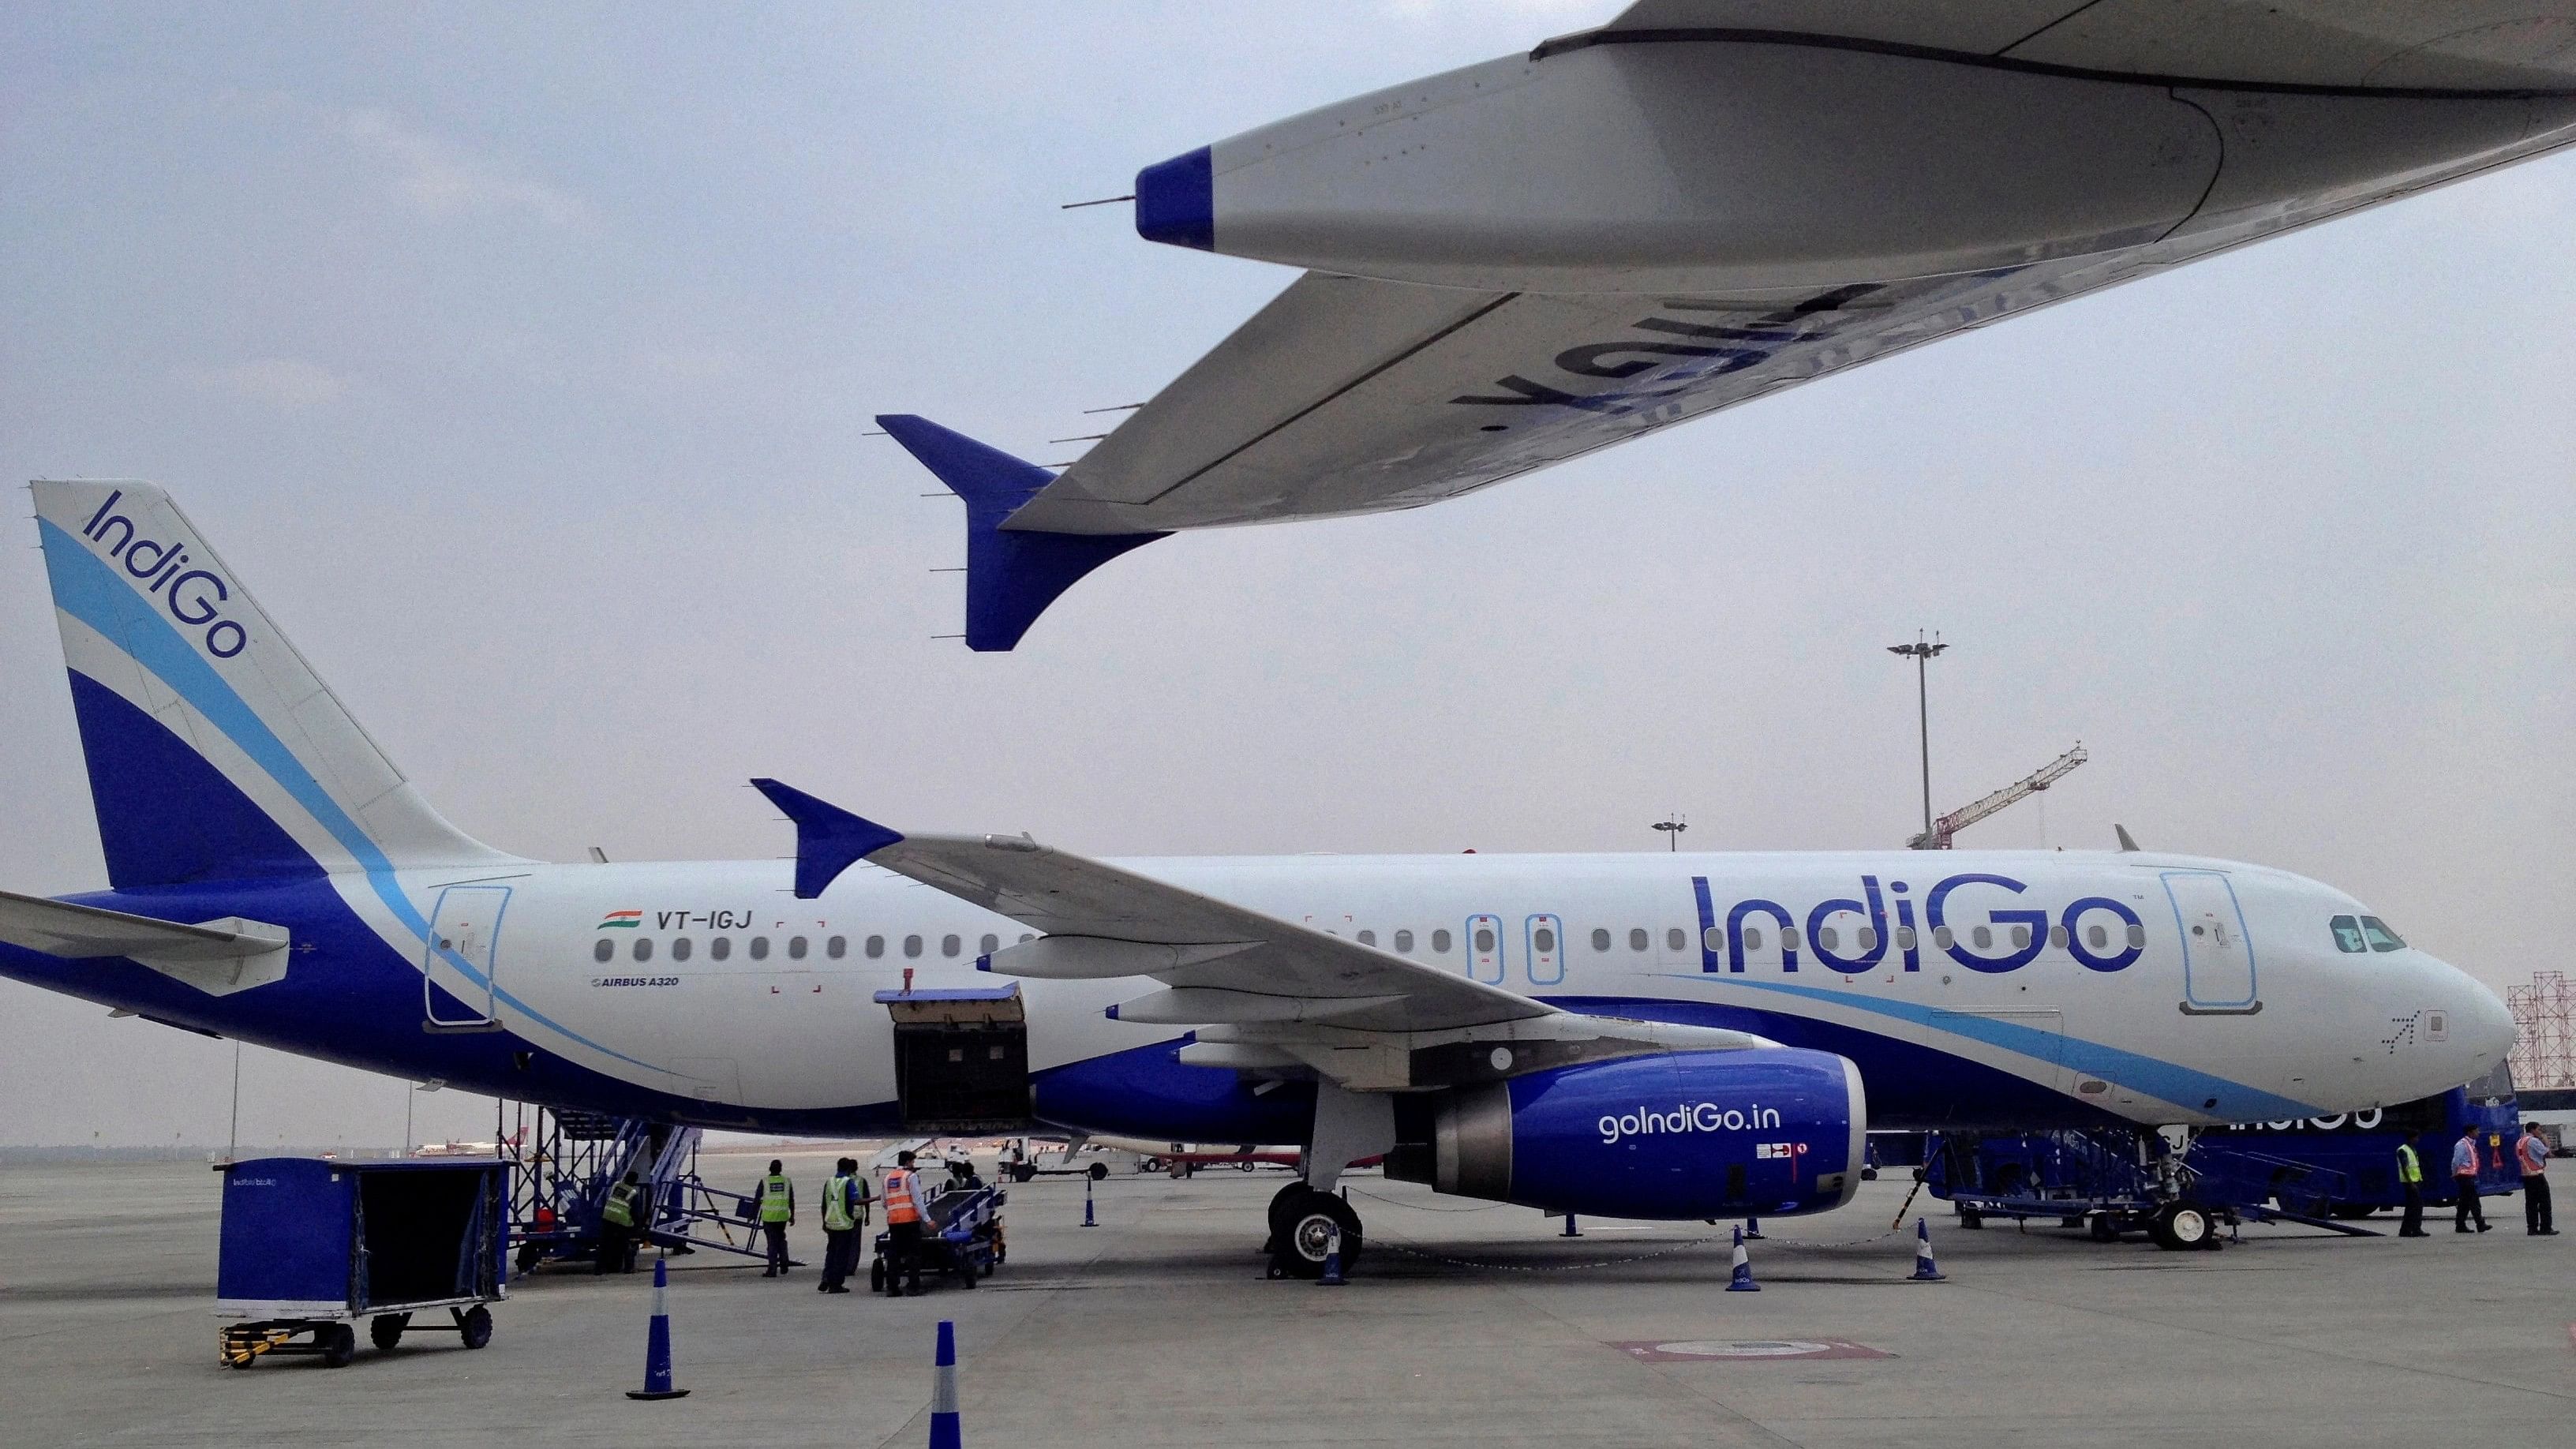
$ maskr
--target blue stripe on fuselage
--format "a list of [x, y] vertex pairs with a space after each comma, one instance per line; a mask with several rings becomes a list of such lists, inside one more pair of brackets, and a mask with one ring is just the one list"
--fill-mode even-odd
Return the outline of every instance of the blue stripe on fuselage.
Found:
[[[393, 915], [427, 945], [431, 926], [394, 878], [394, 865], [366, 832], [345, 812], [258, 714], [166, 619], [84, 546], [50, 521], [38, 520], [57, 606], [90, 627], [148, 669], [219, 730], [316, 820], [351, 856]], [[438, 954], [475, 985], [492, 990], [495, 998], [568, 1041], [649, 1071], [667, 1071], [589, 1039], [534, 1010], [516, 996], [497, 987], [470, 962], [450, 950]], [[207, 760], [206, 769], [222, 774]]]

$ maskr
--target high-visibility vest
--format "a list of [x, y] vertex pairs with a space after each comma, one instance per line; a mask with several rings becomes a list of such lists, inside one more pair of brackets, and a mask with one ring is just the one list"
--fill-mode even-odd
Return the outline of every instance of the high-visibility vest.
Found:
[[2517, 1154], [2522, 1175], [2529, 1177], [2544, 1175], [2547, 1155], [2546, 1143], [2535, 1134], [2527, 1134], [2517, 1141]]
[[2423, 1180], [2419, 1159], [2411, 1145], [2401, 1143], [2397, 1148], [2399, 1179], [2402, 1184], [2420, 1184]]
[[772, 1175], [765, 1180], [760, 1201], [760, 1218], [763, 1223], [783, 1223], [789, 1221], [792, 1189], [788, 1178], [783, 1175]]
[[632, 1227], [634, 1222], [633, 1211], [634, 1201], [640, 1190], [638, 1185], [621, 1181], [611, 1189], [602, 1210], [603, 1221], [622, 1227]]
[[888, 1224], [918, 1223], [922, 1218], [917, 1193], [917, 1174], [911, 1170], [899, 1168], [887, 1175], [883, 1197]]
[[2474, 1137], [2463, 1137], [2460, 1141], [2466, 1152], [2466, 1161], [2463, 1165], [2459, 1160], [2459, 1154], [2455, 1149], [2454, 1160], [2454, 1175], [2462, 1177], [2475, 1177], [2480, 1170], [2480, 1158], [2476, 1142]]
[[854, 1222], [850, 1208], [850, 1190], [852, 1179], [845, 1175], [836, 1175], [825, 1184], [822, 1208], [822, 1225], [828, 1231], [847, 1231], [853, 1228]]

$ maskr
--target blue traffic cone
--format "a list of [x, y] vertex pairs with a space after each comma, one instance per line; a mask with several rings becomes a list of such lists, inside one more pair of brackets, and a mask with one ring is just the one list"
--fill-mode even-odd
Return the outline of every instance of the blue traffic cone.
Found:
[[1938, 1270], [1928, 1235], [1928, 1226], [1924, 1218], [1918, 1216], [1918, 1240], [1914, 1271], [1910, 1276], [1910, 1281], [1944, 1281], [1946, 1276]]
[[690, 1390], [674, 1387], [672, 1342], [667, 1311], [667, 1260], [658, 1257], [655, 1262], [653, 1308], [648, 1331], [648, 1349], [644, 1388], [640, 1391], [627, 1391], [627, 1398], [640, 1400], [663, 1400], [687, 1396]]
[[953, 1321], [940, 1321], [938, 1326], [928, 1443], [930, 1449], [962, 1449], [962, 1433], [960, 1423]]
[[1097, 1226], [1094, 1208], [1092, 1184], [1093, 1180], [1086, 1174], [1085, 1179], [1085, 1211], [1082, 1226], [1089, 1229]]
[[1748, 1253], [1744, 1245], [1745, 1235], [1741, 1227], [1735, 1229], [1731, 1278], [1726, 1290], [1731, 1292], [1760, 1291], [1760, 1286], [1754, 1279]]
[[1759, 1228], [1758, 1217], [1749, 1215], [1744, 1226], [1743, 1235], [1746, 1241], [1760, 1241], [1765, 1239]]
[[1343, 1271], [1340, 1234], [1336, 1227], [1331, 1233], [1327, 1241], [1327, 1250], [1322, 1274], [1318, 1281], [1318, 1286], [1344, 1286], [1346, 1281]]
[[1581, 1236], [1578, 1226], [1576, 1214], [1570, 1211], [1565, 1216], [1565, 1226], [1561, 1236], [1569, 1238]]

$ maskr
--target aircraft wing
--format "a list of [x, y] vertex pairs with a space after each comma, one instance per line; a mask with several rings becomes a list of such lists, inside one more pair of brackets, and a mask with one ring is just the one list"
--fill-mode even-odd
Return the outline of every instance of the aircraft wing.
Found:
[[1147, 240], [1295, 266], [1302, 276], [1059, 474], [1003, 456], [905, 414], [879, 421], [969, 503], [968, 646], [1006, 650], [1062, 589], [1110, 557], [1175, 530], [1373, 512], [1433, 503], [1958, 332], [2537, 154], [2576, 140], [2576, 0], [1889, 0], [1643, 0], [1601, 28], [1274, 122], [1146, 168], [1136, 178], [1136, 228]]
[[907, 836], [878, 826], [771, 779], [752, 781], [799, 827], [798, 895], [817, 896], [840, 871], [862, 860], [1025, 924], [1042, 936], [990, 954], [978, 966], [996, 973], [1046, 979], [1154, 978], [1164, 988], [1112, 1006], [1115, 1020], [1202, 1028], [1197, 1062], [1241, 1066], [1307, 1063], [1340, 1080], [1381, 1086], [1417, 1084], [1408, 1056], [1419, 1047], [1481, 1041], [1533, 1043], [1524, 1065], [1623, 1042], [1626, 1050], [1677, 1045], [1723, 1050], [1764, 1044], [1748, 1034], [1581, 1016], [1418, 961], [1018, 836]]
[[284, 949], [289, 939], [279, 928], [238, 921], [191, 925], [0, 890], [0, 942], [69, 959], [125, 957], [172, 963], [233, 961]]

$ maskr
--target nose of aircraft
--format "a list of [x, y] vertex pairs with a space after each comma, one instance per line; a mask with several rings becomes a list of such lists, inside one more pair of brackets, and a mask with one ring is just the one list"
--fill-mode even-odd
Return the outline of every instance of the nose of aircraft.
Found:
[[2493, 990], [2456, 968], [2443, 963], [2441, 969], [2450, 977], [2451, 1037], [2471, 1060], [2470, 1078], [2483, 1074], [2505, 1059], [2515, 1039], [2516, 1026], [2508, 1006]]

